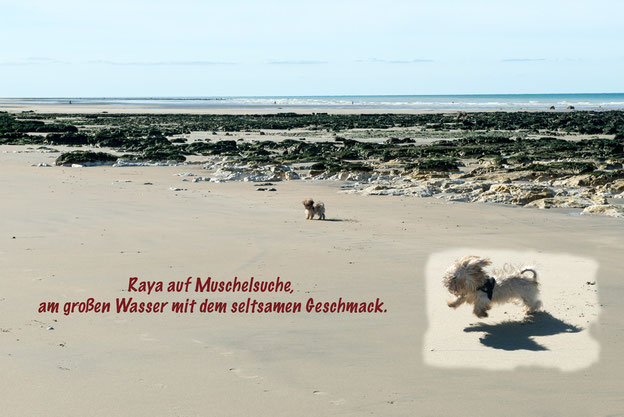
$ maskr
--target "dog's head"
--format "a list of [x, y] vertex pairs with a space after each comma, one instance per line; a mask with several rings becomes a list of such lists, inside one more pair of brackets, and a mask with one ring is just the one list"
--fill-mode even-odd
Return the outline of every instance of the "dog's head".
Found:
[[443, 280], [444, 285], [453, 295], [464, 295], [468, 293], [476, 291], [478, 287], [482, 286], [485, 282], [487, 277], [484, 268], [492, 263], [489, 259], [475, 256], [467, 256], [455, 261], [453, 265], [446, 271]]
[[311, 210], [314, 208], [314, 201], [311, 199], [306, 199], [302, 201], [302, 203], [306, 209]]

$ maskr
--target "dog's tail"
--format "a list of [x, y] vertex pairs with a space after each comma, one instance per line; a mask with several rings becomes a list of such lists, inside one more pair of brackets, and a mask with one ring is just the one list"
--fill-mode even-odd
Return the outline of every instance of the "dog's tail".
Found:
[[533, 279], [536, 283], [537, 281], [538, 275], [536, 270], [532, 267], [527, 267], [523, 269], [522, 268], [521, 274], [524, 274], [525, 272], [529, 272], [533, 274], [532, 280]]

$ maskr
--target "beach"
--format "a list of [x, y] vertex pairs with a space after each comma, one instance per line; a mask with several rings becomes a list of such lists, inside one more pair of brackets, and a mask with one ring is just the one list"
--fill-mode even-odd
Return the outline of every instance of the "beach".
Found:
[[98, 113], [105, 112], [129, 114], [234, 114], [238, 115], [253, 114], [272, 114], [290, 112], [307, 114], [323, 112], [333, 114], [373, 114], [377, 113], [426, 114], [443, 112], [522, 111], [554, 111], [563, 112], [571, 110], [603, 111], [623, 109], [624, 105], [624, 94], [494, 94], [416, 95], [293, 96], [157, 97], [78, 97], [0, 98], [0, 111], [18, 112], [23, 111], [35, 111], [41, 113]]
[[[298, 180], [271, 182], [275, 191], [259, 192], [253, 181], [187, 182], [180, 174], [206, 175], [201, 165], [135, 166], [53, 166], [59, 153], [46, 153], [27, 145], [1, 145], [0, 158], [2, 284], [0, 298], [2, 396], [5, 413], [12, 416], [92, 416], [309, 415], [424, 415], [593, 416], [621, 415], [624, 405], [621, 386], [624, 306], [617, 300], [624, 292], [620, 269], [624, 226], [620, 218], [578, 214], [578, 210], [555, 208], [550, 210], [484, 203], [464, 203], [435, 198], [344, 193], [340, 182], [329, 180]], [[522, 323], [525, 317], [517, 306], [495, 306], [490, 318], [477, 319], [468, 306], [449, 310], [440, 275], [459, 254], [489, 256], [497, 265], [506, 262], [535, 264], [540, 273], [545, 313], [530, 323], [512, 325], [525, 339], [509, 339], [507, 322]], [[302, 302], [301, 313], [116, 313], [114, 300], [122, 296], [146, 302], [199, 301], [244, 302], [249, 298], [264, 301]], [[166, 283], [200, 277], [218, 280], [247, 279], [291, 281], [293, 293], [129, 293], [129, 277]], [[114, 302], [111, 313], [38, 313], [42, 302], [83, 302], [90, 298]], [[308, 299], [318, 302], [383, 302], [384, 312], [346, 313], [306, 312]], [[309, 197], [325, 202], [327, 221], [306, 220], [301, 200]]]
[[624, 295], [624, 56], [621, 52], [623, 2], [614, 0], [501, 2], [257, 1], [5, 1], [1, 4], [3, 46], [0, 71], [0, 417], [624, 417], [624, 306], [619, 297]]

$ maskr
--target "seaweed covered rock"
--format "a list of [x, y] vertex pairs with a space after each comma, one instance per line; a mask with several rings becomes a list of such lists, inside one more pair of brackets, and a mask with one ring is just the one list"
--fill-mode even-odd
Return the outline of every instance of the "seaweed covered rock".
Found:
[[82, 151], [74, 151], [72, 152], [62, 153], [56, 160], [56, 165], [69, 165], [73, 164], [92, 165], [96, 165], [113, 164], [117, 160], [116, 156], [104, 152]]
[[327, 166], [323, 163], [322, 162], [318, 162], [311, 165], [309, 175], [312, 176], [316, 176], [321, 174], [327, 170]]
[[408, 163], [405, 168], [407, 170], [414, 170], [418, 172], [455, 172], [459, 171], [459, 165], [457, 161], [451, 158], [425, 158], [412, 163]]
[[97, 132], [94, 136], [93, 140], [95, 144], [100, 147], [113, 147], [115, 148], [124, 146], [127, 142], [128, 138], [126, 134], [123, 130], [117, 129], [104, 129]]
[[163, 161], [167, 161], [184, 162], [186, 159], [186, 157], [176, 149], [165, 148], [163, 149], [158, 149], [148, 150], [144, 152], [137, 158], [138, 160], [158, 162]]
[[81, 145], [85, 145], [89, 144], [89, 138], [86, 134], [82, 133], [70, 132], [64, 133], [51, 133], [46, 136], [45, 143], [49, 143], [58, 145], [60, 144], [77, 146]]

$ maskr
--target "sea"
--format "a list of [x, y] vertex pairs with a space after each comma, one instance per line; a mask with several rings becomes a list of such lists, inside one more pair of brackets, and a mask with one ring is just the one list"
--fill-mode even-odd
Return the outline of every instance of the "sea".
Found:
[[183, 97], [129, 97], [87, 98], [75, 97], [53, 98], [33, 98], [11, 99], [15, 103], [46, 104], [117, 105], [165, 109], [246, 109], [253, 108], [300, 109], [376, 109], [399, 110], [443, 111], [514, 110], [547, 110], [554, 106], [556, 110], [564, 110], [571, 106], [578, 110], [624, 110], [624, 93], [585, 93], [581, 94], [489, 94], [467, 95], [380, 95], [326, 96], [263, 96]]

